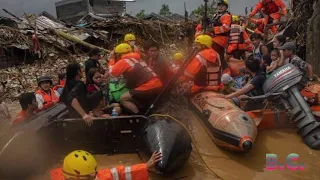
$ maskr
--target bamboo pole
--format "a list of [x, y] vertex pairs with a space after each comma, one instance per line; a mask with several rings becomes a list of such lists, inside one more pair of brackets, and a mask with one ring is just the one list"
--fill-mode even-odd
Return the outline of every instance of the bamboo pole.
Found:
[[78, 38], [72, 35], [66, 33], [62, 31], [53, 29], [56, 34], [64, 38], [73, 42], [78, 43], [82, 45], [92, 49], [95, 48], [101, 49], [101, 50], [105, 52], [110, 53], [110, 51], [106, 49], [96, 46], [81, 40]]

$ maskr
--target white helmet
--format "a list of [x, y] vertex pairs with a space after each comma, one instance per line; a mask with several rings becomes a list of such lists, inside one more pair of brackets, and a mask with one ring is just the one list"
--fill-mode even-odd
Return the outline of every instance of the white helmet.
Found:
[[221, 78], [221, 82], [224, 84], [229, 84], [232, 80], [232, 78], [229, 74], [225, 73], [226, 74], [223, 74]]

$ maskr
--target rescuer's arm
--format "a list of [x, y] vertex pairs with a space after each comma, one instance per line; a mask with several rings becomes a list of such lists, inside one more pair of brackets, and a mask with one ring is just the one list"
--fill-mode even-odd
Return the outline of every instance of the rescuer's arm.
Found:
[[225, 33], [230, 31], [231, 25], [231, 21], [232, 17], [231, 19], [230, 15], [223, 15], [220, 19], [222, 26], [218, 26], [214, 27], [214, 34], [217, 35]]
[[257, 4], [253, 10], [250, 14], [249, 17], [252, 17], [258, 13], [263, 7], [263, 6], [262, 2], [261, 2], [257, 3]]
[[288, 14], [286, 5], [285, 4], [282, 0], [274, 0], [275, 4], [281, 9], [284, 15], [287, 15]]
[[231, 98], [242, 96], [240, 95], [245, 95], [245, 94], [250, 92], [251, 91], [255, 88], [254, 85], [250, 84], [247, 84], [245, 87], [239, 90], [238, 90], [235, 92], [229, 95], [223, 97], [227, 99], [233, 99]]

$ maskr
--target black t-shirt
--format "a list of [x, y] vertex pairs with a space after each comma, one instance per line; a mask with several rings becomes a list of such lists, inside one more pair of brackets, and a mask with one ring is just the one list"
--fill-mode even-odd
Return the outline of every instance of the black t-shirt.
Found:
[[88, 72], [91, 68], [99, 68], [100, 66], [100, 64], [97, 60], [89, 59], [85, 62], [85, 72], [86, 76]]
[[76, 80], [68, 82], [67, 82], [65, 87], [63, 91], [61, 97], [60, 95], [60, 100], [65, 103], [68, 108], [69, 114], [72, 118], [78, 118], [82, 117], [78, 113], [71, 105], [73, 99], [76, 98], [79, 102], [79, 103], [85, 112], [87, 112], [89, 111], [87, 94], [87, 89], [85, 84], [81, 81], [74, 81]]
[[266, 79], [265, 73], [264, 73], [260, 71], [259, 72], [255, 73], [257, 74], [248, 82], [254, 86], [254, 89], [248, 94], [251, 96], [257, 96], [262, 95], [264, 94], [263, 89], [263, 84], [265, 83]]

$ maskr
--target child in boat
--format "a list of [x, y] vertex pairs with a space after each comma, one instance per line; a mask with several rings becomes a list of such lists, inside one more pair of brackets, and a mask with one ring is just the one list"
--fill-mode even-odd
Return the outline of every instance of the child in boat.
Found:
[[232, 99], [236, 102], [235, 103], [239, 104], [239, 99], [241, 99], [250, 96], [257, 96], [262, 95], [264, 94], [262, 88], [266, 78], [264, 71], [263, 73], [260, 67], [260, 60], [252, 55], [250, 56], [249, 56], [245, 63], [246, 65], [246, 70], [250, 75], [253, 78], [241, 89], [240, 89], [233, 93], [228, 95], [221, 95], [219, 96], [228, 99]]
[[177, 73], [180, 68], [182, 65], [184, 61], [184, 57], [182, 53], [177, 53], [174, 55], [172, 67], [174, 73]]
[[161, 161], [162, 157], [161, 152], [154, 152], [153, 154], [147, 163], [140, 164], [129, 166], [118, 166], [111, 169], [102, 169], [98, 170], [98, 165], [96, 160], [93, 155], [88, 152], [82, 150], [78, 150], [72, 152], [65, 157], [63, 163], [63, 167], [51, 170], [50, 177], [51, 175], [51, 180], [74, 180], [78, 179], [87, 180], [113, 180], [120, 179], [143, 180], [149, 180], [149, 173], [148, 171], [152, 172], [156, 172], [155, 167], [157, 162]]
[[223, 74], [221, 78], [222, 86], [223, 86], [220, 90], [221, 93], [225, 94], [229, 94], [234, 92], [238, 90], [235, 87], [235, 83], [234, 79], [228, 74], [226, 73], [224, 74]]
[[34, 93], [22, 93], [19, 98], [19, 102], [21, 106], [22, 110], [18, 113], [17, 117], [13, 120], [12, 124], [17, 124], [22, 122], [34, 116], [35, 114], [35, 112], [38, 108], [38, 103], [36, 99], [36, 97]]
[[118, 105], [118, 107], [110, 107], [106, 106], [106, 102], [104, 97], [101, 91], [97, 91], [90, 95], [89, 99], [90, 109], [93, 109], [90, 111], [90, 115], [93, 115], [91, 116], [96, 117], [109, 118], [112, 113], [113, 108], [117, 113], [117, 114], [121, 114], [121, 109]]
[[272, 61], [269, 67], [268, 65], [266, 68], [266, 72], [269, 74], [273, 72], [273, 71], [277, 69], [278, 64], [280, 56], [280, 53], [278, 49], [274, 49], [273, 51], [272, 49], [271, 55], [271, 59]]
[[109, 89], [106, 83], [102, 82], [102, 74], [100, 73], [100, 69], [96, 68], [91, 68], [87, 74], [87, 89], [89, 94], [99, 91], [101, 91], [105, 101], [104, 112], [111, 115], [113, 108], [115, 108], [117, 113], [120, 114], [121, 111], [120, 104], [116, 103], [109, 104]]

